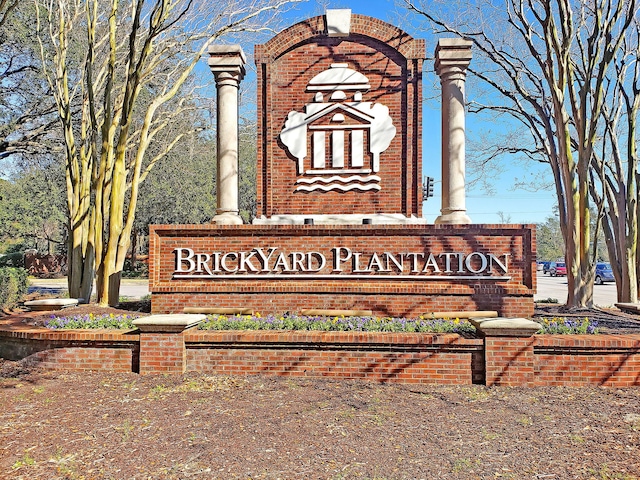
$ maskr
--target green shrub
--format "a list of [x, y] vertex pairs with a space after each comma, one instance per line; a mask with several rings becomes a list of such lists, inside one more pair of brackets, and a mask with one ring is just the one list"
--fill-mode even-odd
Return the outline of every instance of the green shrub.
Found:
[[24, 254], [21, 252], [13, 252], [15, 253], [10, 253], [0, 256], [0, 268], [5, 267], [24, 268]]
[[148, 266], [145, 262], [137, 261], [133, 266], [130, 259], [126, 259], [124, 263], [122, 274], [122, 278], [148, 278]]
[[28, 287], [28, 281], [27, 270], [20, 268], [12, 268], [4, 267], [0, 269], [0, 308], [6, 309], [14, 307], [23, 297], [27, 293]]

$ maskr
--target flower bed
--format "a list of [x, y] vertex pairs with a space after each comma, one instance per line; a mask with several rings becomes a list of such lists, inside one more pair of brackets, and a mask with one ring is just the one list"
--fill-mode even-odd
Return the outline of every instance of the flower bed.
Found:
[[264, 317], [257, 315], [210, 315], [205, 322], [199, 324], [198, 328], [202, 330], [293, 330], [316, 331], [347, 331], [370, 332], [409, 332], [432, 333], [475, 333], [475, 328], [465, 320], [455, 319], [432, 319], [421, 317], [410, 319], [405, 318], [362, 316], [337, 316], [333, 317], [317, 316], [282, 315], [283, 316], [268, 315]]
[[[274, 315], [262, 316], [258, 313], [254, 315], [209, 315], [205, 321], [198, 325], [199, 330], [273, 330], [318, 331], [390, 332], [443, 333], [474, 334], [476, 329], [468, 321], [459, 319], [440, 319], [421, 316], [417, 318], [377, 317], [371, 316], [304, 316], [292, 314], [278, 316]], [[139, 316], [126, 314], [109, 314], [97, 315], [90, 314], [59, 317], [54, 315], [45, 323], [45, 327], [53, 330], [64, 329], [134, 329], [132, 321]], [[543, 327], [537, 334], [598, 334], [597, 322], [592, 322], [587, 318], [576, 320], [557, 317], [536, 319]]]
[[[526, 336], [494, 335], [486, 332], [482, 338], [465, 332], [470, 329], [465, 320], [408, 319], [341, 317], [302, 319], [294, 316], [238, 317], [235, 325], [230, 325], [228, 320], [214, 317], [203, 322], [202, 329], [190, 328], [181, 332], [140, 332], [132, 327], [131, 320], [139, 315], [133, 312], [96, 312], [80, 315], [76, 312], [67, 312], [67, 316], [50, 318], [45, 329], [15, 321], [0, 329], [0, 357], [12, 360], [27, 359], [50, 369], [137, 372], [145, 374], [193, 371], [226, 374], [248, 374], [302, 376], [323, 376], [345, 379], [365, 379], [379, 382], [508, 385], [528, 386], [541, 385], [604, 385], [622, 387], [640, 384], [640, 334], [595, 335], [598, 326], [585, 320], [567, 321], [561, 316], [535, 319], [545, 326], [538, 334], [528, 331]], [[247, 330], [237, 330], [242, 322]]]
[[536, 333], [540, 334], [599, 334], [598, 323], [587, 318], [581, 319], [570, 319], [558, 317], [554, 317], [552, 318], [539, 318], [535, 320], [544, 327]]
[[83, 315], [76, 315], [64, 317], [60, 317], [52, 315], [50, 319], [45, 322], [45, 327], [53, 330], [62, 329], [131, 329], [135, 328], [132, 322], [138, 316], [125, 314], [110, 314], [96, 315], [90, 313]]

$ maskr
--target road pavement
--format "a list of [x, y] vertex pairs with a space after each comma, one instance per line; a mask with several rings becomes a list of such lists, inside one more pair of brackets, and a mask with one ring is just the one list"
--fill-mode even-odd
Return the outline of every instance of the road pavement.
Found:
[[[537, 271], [537, 292], [534, 296], [534, 300], [557, 299], [561, 304], [566, 302], [568, 289], [567, 276], [555, 277], [551, 277], [548, 275], [543, 275], [541, 271]], [[617, 301], [616, 283], [612, 282], [601, 285], [594, 285], [594, 304], [601, 307], [612, 307]]]
[[[30, 282], [29, 293], [37, 291], [45, 294], [49, 294], [59, 296], [64, 296], [68, 295], [67, 278], [49, 279], [30, 278]], [[130, 299], [139, 299], [149, 294], [148, 279], [122, 279], [120, 291], [120, 297], [126, 297]], [[95, 283], [94, 290], [95, 292]]]

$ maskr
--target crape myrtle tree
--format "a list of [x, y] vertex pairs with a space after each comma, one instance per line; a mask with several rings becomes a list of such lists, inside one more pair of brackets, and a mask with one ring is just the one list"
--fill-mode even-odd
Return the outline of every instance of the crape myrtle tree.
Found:
[[567, 306], [573, 308], [591, 307], [593, 302], [593, 291], [595, 251], [592, 247], [591, 214], [592, 199], [590, 189], [592, 169], [598, 162], [597, 150], [600, 144], [606, 95], [607, 79], [611, 78], [614, 60], [623, 47], [624, 38], [637, 13], [637, 0], [506, 0], [499, 2], [489, 0], [460, 4], [463, 11], [457, 10], [452, 2], [441, 3], [416, 0], [404, 0], [408, 9], [427, 21], [435, 31], [449, 33], [472, 40], [476, 57], [468, 72], [492, 89], [484, 104], [475, 104], [475, 111], [491, 110], [515, 119], [529, 131], [521, 137], [521, 145], [507, 145], [501, 153], [523, 153], [535, 160], [548, 163], [554, 178], [560, 223], [564, 240], [568, 279]]
[[[208, 130], [184, 138], [179, 147], [168, 154], [151, 172], [141, 187], [132, 240], [134, 243], [137, 235], [148, 235], [150, 224], [195, 224], [208, 222], [216, 213], [216, 162], [210, 161], [216, 149], [215, 136]], [[256, 123], [241, 123], [239, 129], [239, 212], [246, 223], [251, 223], [256, 213]], [[194, 117], [185, 117], [182, 121], [193, 122]], [[202, 109], [191, 115], [202, 115]]]
[[[35, 0], [37, 8], [38, 29], [43, 67], [57, 105], [58, 114], [64, 134], [68, 212], [69, 216], [68, 279], [70, 296], [89, 299], [95, 276], [98, 304], [117, 304], [121, 274], [130, 242], [141, 183], [156, 163], [175, 147], [189, 131], [170, 131], [167, 127], [195, 106], [189, 100], [194, 91], [187, 81], [211, 43], [246, 32], [265, 30], [277, 16], [277, 10], [294, 0], [223, 0], [212, 3], [200, 0]], [[163, 146], [150, 159], [149, 146], [161, 141]]]
[[640, 105], [640, 19], [636, 17], [624, 36], [622, 48], [616, 52], [611, 73], [606, 84], [607, 100], [604, 105], [603, 111], [604, 129], [601, 150], [593, 170], [592, 193], [598, 204], [611, 265], [616, 280], [618, 301], [637, 303], [640, 274], [640, 267], [638, 263], [640, 252], [638, 223], [640, 194], [638, 178], [640, 174], [637, 148], [638, 134], [637, 122]]

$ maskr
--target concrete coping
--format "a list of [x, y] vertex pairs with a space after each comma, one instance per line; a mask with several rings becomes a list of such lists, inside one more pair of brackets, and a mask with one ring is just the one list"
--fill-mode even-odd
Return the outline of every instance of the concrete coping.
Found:
[[615, 306], [620, 310], [624, 312], [635, 314], [640, 314], [640, 303], [615, 303]]
[[478, 318], [482, 319], [497, 318], [499, 313], [496, 311], [441, 311], [439, 312], [427, 312], [424, 316], [440, 319], [441, 318], [454, 318], [465, 319]]
[[78, 299], [68, 298], [54, 298], [52, 299], [45, 299], [28, 301], [24, 302], [24, 305], [29, 308], [33, 311], [48, 311], [59, 310], [65, 308], [76, 306], [78, 305], [79, 301]]
[[533, 335], [542, 328], [542, 325], [534, 321], [524, 318], [513, 318], [499, 317], [497, 318], [469, 318], [469, 322], [473, 324], [474, 326], [482, 336], [499, 336], [522, 337], [529, 337]]
[[183, 313], [188, 314], [208, 314], [231, 315], [253, 315], [254, 313], [253, 309], [249, 308], [221, 307], [186, 307], [183, 309]]
[[347, 317], [354, 316], [373, 316], [373, 310], [356, 310], [358, 309], [350, 310], [328, 309], [308, 309], [306, 310], [302, 310], [299, 314], [306, 316], [328, 316], [326, 317], [343, 316]]
[[207, 318], [205, 314], [163, 314], [161, 315], [153, 315], [136, 319], [132, 323], [143, 333], [178, 333], [184, 330], [195, 326]]

